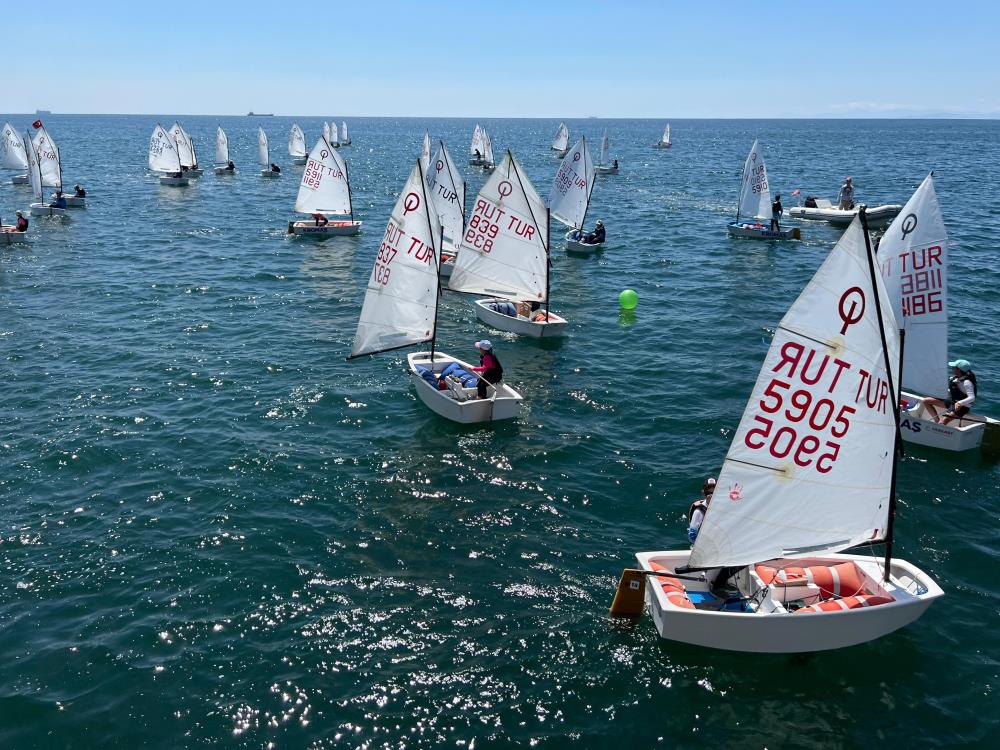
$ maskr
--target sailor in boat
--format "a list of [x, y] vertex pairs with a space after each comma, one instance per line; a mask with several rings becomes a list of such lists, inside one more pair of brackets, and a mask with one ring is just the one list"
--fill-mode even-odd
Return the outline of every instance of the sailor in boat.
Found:
[[477, 162], [482, 160], [482, 155], [479, 149], [475, 149], [475, 155], [474, 157]]
[[[946, 401], [935, 397], [924, 397], [923, 402], [934, 421], [943, 424], [947, 424], [954, 419], [959, 419], [968, 414], [977, 394], [977, 382], [969, 360], [959, 359], [948, 363], [952, 370], [952, 375], [948, 381], [949, 397]], [[939, 417], [935, 407], [942, 407], [949, 410]]]
[[617, 170], [619, 166], [618, 161], [617, 159], [614, 159], [612, 165], [613, 169]]
[[780, 231], [780, 218], [783, 212], [783, 208], [781, 202], [781, 195], [777, 193], [775, 199], [772, 204], [772, 216], [770, 226], [771, 231]]
[[479, 399], [486, 399], [487, 386], [494, 386], [495, 391], [503, 376], [503, 368], [495, 354], [492, 343], [488, 340], [475, 341], [475, 347], [480, 351], [480, 367], [471, 367], [472, 371], [478, 375], [477, 390]]
[[77, 198], [86, 198], [86, 192], [84, 188], [83, 188], [78, 184], [74, 186], [75, 196]]
[[54, 198], [50, 204], [50, 208], [62, 209], [66, 209], [68, 204], [66, 198], [61, 190], [57, 190]]
[[595, 227], [595, 231], [586, 235], [584, 242], [588, 244], [600, 244], [605, 242], [606, 236], [606, 231], [604, 226], [602, 220], [598, 220]]
[[270, 167], [270, 171], [274, 173], [279, 174], [281, 173], [281, 170], [279, 166], [274, 163], [272, 163]]
[[327, 225], [329, 221], [325, 215], [321, 213], [317, 212], [312, 214], [316, 227], [322, 227]]
[[804, 201], [802, 205], [806, 208], [818, 208], [815, 197], [811, 196], [807, 196]]
[[25, 217], [21, 211], [16, 211], [16, 231], [21, 232], [26, 232], [29, 226], [29, 220]]
[[226, 171], [233, 172], [235, 172], [235, 165], [233, 161], [229, 160], [226, 167], [225, 166]]
[[838, 198], [838, 208], [842, 210], [851, 210], [854, 206], [854, 190], [852, 182], [852, 178], [848, 176], [842, 186]]
[[693, 545], [706, 513], [716, 487], [717, 480], [713, 477], [708, 477], [703, 484], [700, 498], [694, 501], [691, 505], [688, 512], [688, 529], [687, 533], [689, 542]]

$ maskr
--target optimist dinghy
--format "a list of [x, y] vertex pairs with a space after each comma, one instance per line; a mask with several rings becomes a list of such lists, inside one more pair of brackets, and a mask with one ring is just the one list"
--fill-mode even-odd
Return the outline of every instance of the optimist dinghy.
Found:
[[289, 134], [288, 147], [288, 151], [294, 165], [302, 165], [306, 164], [307, 156], [307, 151], [305, 137], [303, 132], [297, 123], [293, 123]]
[[[612, 611], [617, 614], [640, 614], [645, 603], [661, 638], [712, 648], [748, 652], [793, 653], [835, 649], [872, 641], [916, 621], [943, 592], [930, 576], [912, 564], [892, 557], [896, 459], [900, 451], [897, 392], [901, 338], [865, 231], [859, 219], [849, 227], [779, 325], [721, 471], [714, 496], [691, 550], [637, 553], [640, 570], [625, 570]], [[885, 541], [885, 556], [845, 554], [843, 550]], [[716, 579], [732, 580], [736, 588], [722, 592]]]
[[182, 171], [178, 151], [177, 143], [173, 136], [157, 122], [150, 139], [148, 165], [151, 171], [165, 173], [160, 175], [159, 179], [160, 185], [171, 186], [189, 186], [189, 180]]
[[340, 144], [342, 147], [351, 145], [351, 140], [349, 134], [348, 127], [346, 121], [342, 121], [340, 129]]
[[560, 122], [552, 143], [550, 147], [560, 158], [565, 157], [568, 151], [569, 141], [569, 132], [568, 128], [564, 122]]
[[590, 254], [604, 248], [604, 242], [591, 241], [583, 230], [591, 196], [595, 185], [595, 170], [585, 138], [581, 138], [568, 155], [564, 158], [556, 175], [550, 193], [548, 203], [552, 216], [571, 229], [564, 237], [567, 250], [580, 254]]
[[15, 185], [30, 185], [28, 173], [28, 162], [21, 137], [9, 122], [5, 122], [0, 133], [0, 169], [22, 171], [26, 173], [22, 175], [16, 175], [11, 178], [11, 183]]
[[26, 231], [18, 231], [15, 225], [4, 225], [0, 219], [0, 246], [10, 246], [14, 244], [20, 244], [29, 242]]
[[[727, 227], [728, 233], [733, 237], [770, 240], [783, 239], [801, 239], [800, 231], [797, 227], [781, 230], [770, 230], [770, 222], [772, 201], [769, 189], [766, 167], [759, 146], [759, 141], [755, 140], [744, 165], [741, 182], [741, 190], [737, 210], [736, 220]], [[741, 216], [749, 217], [741, 220]]]
[[[477, 197], [449, 283], [450, 290], [467, 293], [491, 295], [474, 303], [476, 314], [481, 321], [497, 329], [537, 338], [563, 335], [567, 321], [549, 310], [550, 240], [549, 211], [513, 155], [509, 150], [500, 166], [487, 181]], [[534, 311], [526, 300], [537, 303]]]
[[465, 221], [466, 184], [459, 173], [456, 166], [443, 142], [439, 140], [439, 146], [432, 162], [433, 166], [427, 177], [429, 191], [442, 228], [440, 274], [444, 278], [449, 278], [454, 269], [456, 256], [461, 245]]
[[227, 134], [223, 130], [220, 125], [217, 130], [214, 173], [221, 176], [231, 175], [235, 175], [235, 166], [230, 166], [231, 161]]
[[660, 141], [654, 144], [654, 148], [659, 149], [670, 149], [672, 146], [670, 135], [671, 126], [668, 122], [665, 127], [662, 135]]
[[[313, 220], [289, 222], [288, 234], [317, 237], [357, 235], [360, 231], [363, 222], [353, 220], [352, 198], [347, 166], [340, 154], [322, 137], [309, 154], [299, 189], [294, 210], [298, 212], [313, 215]], [[328, 216], [337, 217], [331, 220]]]
[[260, 126], [258, 129], [258, 162], [262, 167], [260, 174], [261, 177], [270, 178], [279, 178], [281, 173], [271, 168], [271, 163], [269, 155], [269, 149], [268, 140], [265, 132]]
[[186, 177], [191, 178], [198, 178], [203, 174], [203, 170], [198, 167], [196, 152], [192, 138], [177, 120], [169, 131], [176, 143], [181, 166], [181, 170]]
[[607, 130], [605, 130], [602, 137], [599, 160], [595, 168], [596, 174], [619, 174], [618, 160], [611, 161], [609, 154], [609, 143]]
[[470, 158], [468, 162], [470, 166], [483, 166], [484, 160], [483, 156], [485, 152], [484, 144], [483, 140], [485, 132], [478, 122], [474, 129], [470, 145]]
[[[789, 208], [789, 215], [793, 218], [828, 222], [836, 226], [848, 226], [858, 212], [859, 206], [849, 209], [841, 209], [833, 205], [829, 199], [814, 198], [815, 206], [797, 206]], [[891, 221], [894, 217], [900, 213], [902, 206], [897, 204], [887, 204], [874, 207], [866, 207], [866, 214], [869, 227], [883, 226]]]
[[[36, 135], [33, 140], [26, 133], [21, 141], [28, 158], [28, 176], [36, 202], [32, 202], [29, 207], [30, 216], [58, 218], [69, 218], [68, 211], [64, 208], [58, 208], [42, 201], [44, 179], [42, 169], [44, 163], [48, 179], [56, 184], [61, 184], [61, 176], [58, 151], [52, 143], [48, 141], [47, 136]], [[37, 142], [45, 151], [35, 150]]]
[[421, 161], [417, 159], [390, 217], [367, 287], [350, 359], [429, 342], [431, 351], [408, 354], [409, 376], [420, 400], [435, 413], [456, 422], [470, 424], [514, 418], [518, 415], [522, 396], [504, 382], [490, 388], [491, 398], [477, 398], [476, 379], [468, 363], [435, 349], [439, 288], [439, 245], [442, 229], [430, 199]]
[[[924, 396], [934, 396], [946, 400], [950, 398], [945, 366], [948, 359], [948, 239], [931, 173], [925, 179], [881, 238], [878, 249], [880, 267], [896, 317], [906, 334], [903, 369], [904, 388], [901, 399], [902, 408], [900, 426], [903, 439], [916, 444], [952, 451], [963, 451], [981, 447], [986, 436], [989, 449], [1000, 450], [1000, 421], [971, 412], [946, 424], [936, 422], [923, 404]], [[939, 415], [946, 410], [938, 407]]]

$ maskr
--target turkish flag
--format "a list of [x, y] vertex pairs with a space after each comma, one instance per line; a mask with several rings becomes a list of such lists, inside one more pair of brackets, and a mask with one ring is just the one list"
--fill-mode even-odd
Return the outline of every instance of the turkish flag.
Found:
[[35, 129], [40, 129], [43, 125], [41, 120], [37, 120], [32, 123], [32, 127]]

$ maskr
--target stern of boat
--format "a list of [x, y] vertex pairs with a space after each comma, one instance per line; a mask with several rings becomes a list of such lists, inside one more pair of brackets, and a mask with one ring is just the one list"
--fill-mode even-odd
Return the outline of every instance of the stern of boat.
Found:
[[[982, 442], [987, 421], [994, 421], [987, 418], [970, 412], [965, 418], [953, 420], [947, 425], [934, 422], [923, 403], [921, 396], [902, 391], [900, 401], [900, 432], [905, 441], [924, 446], [958, 452], [976, 449]], [[939, 414], [945, 410], [939, 407]]]

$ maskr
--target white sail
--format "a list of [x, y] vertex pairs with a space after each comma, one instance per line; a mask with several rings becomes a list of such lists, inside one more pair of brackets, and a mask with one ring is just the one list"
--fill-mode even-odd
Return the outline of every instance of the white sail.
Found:
[[609, 141], [607, 131], [605, 130], [602, 136], [600, 151], [600, 158], [599, 163], [603, 166], [608, 166], [610, 162], [609, 155]]
[[294, 122], [289, 133], [288, 148], [289, 155], [293, 157], [302, 157], [307, 155], [306, 143], [304, 134], [300, 127]]
[[352, 357], [398, 348], [431, 340], [435, 330], [439, 275], [438, 247], [440, 235], [440, 225], [429, 199], [425, 178], [418, 159], [394, 207], [382, 240], [368, 284], [351, 353]]
[[330, 128], [329, 123], [325, 122], [323, 124], [323, 138], [329, 142], [330, 140]]
[[350, 142], [348, 127], [346, 121], [342, 121], [340, 131], [340, 142], [343, 144], [349, 144]]
[[737, 218], [756, 218], [770, 221], [771, 216], [771, 200], [766, 169], [758, 141], [756, 139], [746, 160], [743, 171]]
[[191, 144], [185, 131], [179, 122], [175, 122], [169, 132], [174, 139], [177, 145], [177, 149], [181, 165], [185, 167], [191, 167], [195, 165], [195, 160]]
[[661, 140], [662, 144], [671, 144], [670, 137], [670, 124], [668, 123], [665, 127]]
[[215, 163], [223, 165], [227, 165], [230, 159], [229, 150], [228, 138], [223, 129], [219, 126], [217, 130], [215, 157]]
[[258, 129], [258, 163], [263, 166], [269, 167], [271, 163], [269, 156], [269, 151], [268, 140], [266, 134], [260, 126]]
[[0, 169], [27, 170], [28, 162], [22, 138], [9, 122], [5, 122], [0, 133]]
[[431, 148], [431, 142], [429, 132], [425, 130], [425, 134], [423, 139], [420, 157], [423, 170], [426, 176], [430, 170]]
[[483, 160], [485, 165], [492, 166], [495, 164], [495, 158], [492, 144], [492, 140], [485, 128], [482, 132], [483, 134]]
[[881, 270], [897, 320], [906, 333], [902, 373], [905, 386], [923, 395], [947, 397], [946, 365], [948, 358], [948, 306], [947, 302], [948, 240], [931, 173], [927, 176], [881, 238], [878, 251]]
[[297, 212], [310, 214], [317, 213], [352, 214], [350, 189], [346, 164], [335, 149], [324, 139], [320, 139], [309, 154], [300, 185], [294, 209]]
[[427, 177], [429, 191], [443, 230], [442, 249], [456, 253], [460, 246], [464, 229], [464, 213], [466, 185], [458, 171], [443, 141], [439, 141], [439, 146], [433, 159], [431, 169]]
[[[779, 324], [719, 477], [717, 487], [691, 554], [690, 565], [697, 568], [745, 565], [777, 558], [833, 552], [885, 537], [897, 426], [893, 405], [898, 383], [899, 335], [887, 293], [879, 275], [873, 281], [864, 231], [856, 218]], [[876, 300], [880, 305], [888, 354], [883, 354]], [[894, 376], [891, 388], [887, 378], [886, 356]]]
[[154, 129], [150, 139], [148, 162], [149, 168], [154, 171], [163, 172], [180, 172], [181, 168], [175, 138], [158, 123]]
[[39, 161], [37, 152], [31, 139], [25, 134], [22, 139], [22, 146], [27, 156], [29, 181], [35, 198], [41, 200], [42, 198], [42, 184]]
[[335, 121], [327, 124], [329, 129], [329, 143], [334, 147], [339, 147], [340, 144], [337, 125]]
[[37, 130], [32, 142], [33, 146], [38, 158], [41, 177], [41, 183], [43, 187], [53, 187], [61, 190], [62, 184], [60, 157], [59, 149], [43, 126]]
[[482, 129], [478, 122], [475, 126], [470, 146], [470, 156], [481, 156], [483, 151], [482, 144]]
[[485, 294], [515, 300], [530, 300], [545, 301], [547, 294], [547, 251], [549, 242], [546, 206], [509, 150], [500, 166], [494, 171], [476, 198], [449, 283], [451, 289], [463, 292]]
[[189, 133], [184, 129], [184, 134], [186, 141], [188, 145], [191, 150], [192, 157], [192, 161], [191, 168], [198, 168], [198, 159], [195, 144], [193, 139]]
[[578, 142], [562, 161], [553, 183], [549, 197], [549, 206], [553, 218], [572, 228], [581, 229], [583, 225], [595, 180], [595, 169], [584, 137]]
[[552, 149], [560, 151], [564, 151], [568, 148], [569, 140], [569, 133], [568, 128], [565, 124], [561, 122], [558, 128], [551, 146]]

